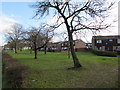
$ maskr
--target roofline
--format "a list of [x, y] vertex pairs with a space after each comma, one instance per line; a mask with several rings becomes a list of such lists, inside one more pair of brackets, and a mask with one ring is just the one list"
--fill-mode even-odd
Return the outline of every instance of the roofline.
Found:
[[[61, 41], [57, 42], [50, 42], [54, 44], [59, 43], [70, 42], [68, 41]], [[75, 40], [72, 41], [81, 41], [85, 43], [83, 40], [79, 39]]]
[[120, 35], [109, 35], [107, 36], [92, 36], [95, 37], [120, 37]]

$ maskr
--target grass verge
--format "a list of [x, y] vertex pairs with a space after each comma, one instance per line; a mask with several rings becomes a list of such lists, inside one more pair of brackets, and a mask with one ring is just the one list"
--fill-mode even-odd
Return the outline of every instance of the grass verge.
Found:
[[45, 55], [43, 52], [39, 52], [38, 55], [38, 59], [32, 59], [34, 58], [34, 54], [29, 54], [29, 52], [27, 51], [18, 52], [18, 54], [14, 54], [14, 52], [10, 51], [8, 51], [9, 55], [10, 55], [19, 62], [28, 67], [29, 68], [27, 71], [27, 77], [25, 78], [24, 79], [25, 86], [22, 87], [37, 88], [118, 88], [118, 58], [116, 57], [109, 57], [97, 56], [89, 52], [78, 52], [77, 55], [79, 59], [79, 60], [83, 67], [79, 69], [75, 70], [69, 70], [66, 68], [72, 67], [73, 65], [73, 63], [72, 58], [68, 59], [67, 57], [67, 53], [63, 52], [65, 53], [50, 52]]
[[24, 74], [24, 73], [27, 68], [27, 67], [22, 64], [18, 62], [6, 53], [4, 53], [3, 56], [4, 57], [3, 60], [3, 88], [21, 88], [23, 85], [23, 80], [25, 75]]

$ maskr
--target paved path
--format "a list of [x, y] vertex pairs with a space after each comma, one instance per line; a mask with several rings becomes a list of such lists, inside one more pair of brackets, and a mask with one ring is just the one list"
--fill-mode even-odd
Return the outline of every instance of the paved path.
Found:
[[0, 90], [2, 89], [2, 49], [0, 49]]

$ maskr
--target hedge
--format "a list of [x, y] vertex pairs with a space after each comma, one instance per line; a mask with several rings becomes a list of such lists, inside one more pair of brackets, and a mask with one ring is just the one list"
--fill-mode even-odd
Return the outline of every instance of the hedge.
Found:
[[106, 56], [113, 57], [117, 57], [117, 52], [105, 51], [92, 50], [91, 49], [92, 53], [93, 53], [99, 56]]

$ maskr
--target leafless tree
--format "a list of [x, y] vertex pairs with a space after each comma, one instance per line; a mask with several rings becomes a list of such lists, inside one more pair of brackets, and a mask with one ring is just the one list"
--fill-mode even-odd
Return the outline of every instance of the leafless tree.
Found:
[[7, 44], [4, 45], [4, 49], [7, 50], [5, 49], [13, 50], [14, 49], [14, 45], [13, 41], [11, 41], [9, 42], [8, 40]]
[[[35, 56], [34, 58], [37, 59], [37, 51], [41, 49], [42, 48], [46, 48], [47, 47], [47, 44], [51, 38], [49, 36], [49, 30], [46, 30], [46, 33], [44, 29], [43, 31], [43, 27], [38, 28], [32, 27], [27, 33], [27, 38], [26, 39], [34, 50]], [[45, 50], [45, 55], [46, 53], [46, 49]]]
[[[21, 40], [20, 38], [18, 45], [18, 48], [21, 52], [26, 46], [27, 48], [27, 44], [24, 38], [24, 35]], [[24, 34], [25, 36], [25, 31]]]
[[80, 30], [86, 30], [94, 32], [103, 30], [109, 27], [111, 25], [105, 23], [105, 19], [108, 15], [107, 11], [111, 9], [111, 8], [114, 3], [107, 3], [107, 0], [86, 0], [82, 2], [77, 2], [73, 0], [46, 0], [48, 1], [43, 0], [43, 2], [39, 2], [39, 1], [34, 5], [32, 6], [36, 8], [36, 15], [34, 16], [40, 17], [46, 15], [44, 14], [48, 15], [51, 11], [52, 9], [52, 13], [54, 10], [54, 16], [57, 16], [58, 18], [55, 24], [50, 27], [52, 27], [57, 28], [63, 24], [65, 24], [67, 30], [69, 42], [70, 42], [70, 47], [72, 56], [74, 63], [74, 68], [82, 67], [82, 65], [80, 64], [78, 59], [75, 53], [75, 51], [73, 45], [73, 32]]
[[43, 47], [44, 47], [44, 53], [45, 55], [47, 51], [47, 47], [49, 43], [49, 42], [52, 38], [54, 35], [54, 29], [50, 28], [49, 26], [45, 25], [43, 29], [42, 27], [42, 31], [41, 31], [43, 35], [42, 34], [43, 42], [43, 46], [42, 44], [40, 48]]
[[34, 58], [37, 59], [37, 41], [39, 40], [38, 36], [39, 34], [39, 30], [37, 28], [33, 27], [26, 33], [27, 35], [28, 36], [24, 38], [27, 38], [24, 40], [27, 40], [31, 45], [32, 47], [33, 45], [35, 56]]
[[20, 39], [22, 39], [23, 33], [23, 29], [22, 25], [18, 24], [14, 24], [13, 26], [12, 24], [12, 28], [11, 32], [7, 33], [7, 35], [6, 35], [9, 43], [7, 44], [12, 45], [13, 49], [14, 47], [15, 53], [17, 53], [17, 49]]

